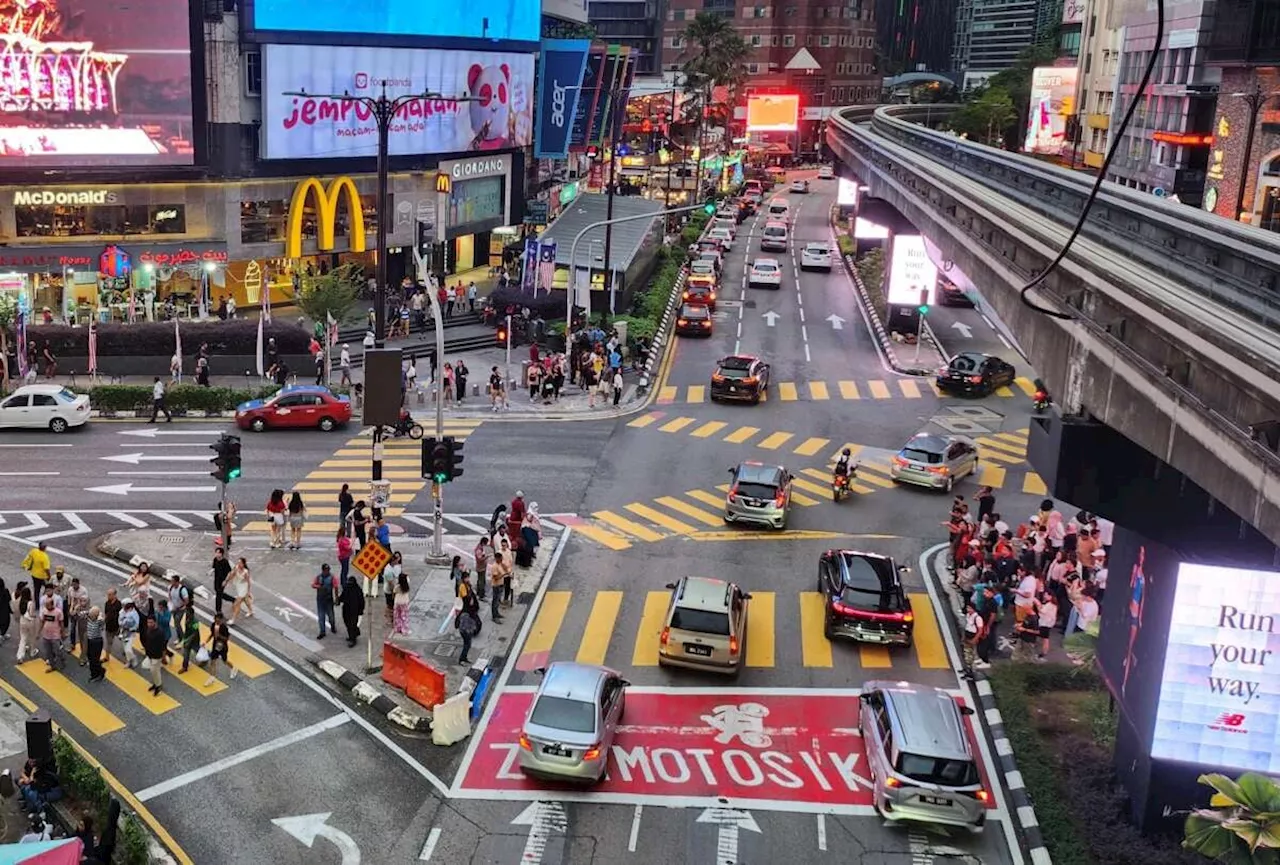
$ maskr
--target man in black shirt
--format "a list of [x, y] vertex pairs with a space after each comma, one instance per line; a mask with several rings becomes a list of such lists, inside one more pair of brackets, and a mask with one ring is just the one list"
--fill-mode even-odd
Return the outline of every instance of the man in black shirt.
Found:
[[231, 565], [222, 549], [216, 549], [211, 568], [213, 577], [215, 606], [215, 612], [219, 614], [222, 612], [222, 605], [224, 600], [233, 601], [234, 599], [224, 593], [225, 582], [231, 571]]

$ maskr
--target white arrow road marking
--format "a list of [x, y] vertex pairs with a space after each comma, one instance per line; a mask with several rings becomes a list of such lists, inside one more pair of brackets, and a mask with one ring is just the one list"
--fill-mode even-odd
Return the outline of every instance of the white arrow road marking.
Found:
[[511, 821], [512, 825], [529, 827], [528, 834], [521, 859], [522, 865], [540, 865], [545, 854], [548, 841], [553, 832], [564, 833], [568, 824], [561, 802], [553, 802], [533, 801]]
[[845, 319], [833, 313], [832, 315], [828, 316], [825, 320], [831, 323], [834, 330], [842, 330]]
[[282, 619], [288, 624], [292, 624], [292, 618], [296, 616], [301, 617], [301, 614], [289, 607], [283, 606], [276, 606], [274, 611], [278, 617]]
[[272, 819], [272, 823], [287, 832], [309, 849], [313, 848], [316, 838], [325, 837], [337, 846], [342, 856], [340, 865], [359, 865], [362, 856], [355, 842], [349, 835], [334, 827], [327, 825], [326, 821], [331, 816], [331, 812], [312, 814]]
[[26, 477], [49, 476], [58, 476], [60, 473], [56, 471], [45, 471], [27, 472], [19, 471], [17, 472], [0, 472], [0, 476], [7, 477]]
[[172, 487], [148, 487], [136, 486], [131, 483], [124, 483], [88, 488], [84, 491], [115, 495], [126, 496], [134, 492], [214, 492], [218, 489], [216, 485], [204, 486]]
[[776, 312], [771, 310], [765, 313], [761, 316], [766, 320], [768, 326], [773, 328], [776, 324], [776, 322], [781, 316]]
[[157, 427], [150, 427], [146, 429], [118, 431], [122, 435], [146, 438], [154, 438], [158, 436], [172, 436], [183, 435], [208, 437], [221, 435], [222, 430], [200, 430], [168, 429], [162, 430]]
[[145, 461], [186, 461], [191, 462], [208, 461], [212, 458], [202, 455], [147, 456], [141, 452], [100, 457], [101, 460], [137, 465]]
[[75, 536], [88, 533], [92, 531], [82, 518], [72, 512], [64, 515], [73, 528], [73, 529], [32, 536], [28, 536], [24, 539], [34, 543], [58, 538]]
[[144, 470], [138, 470], [116, 471], [107, 471], [108, 476], [143, 477], [166, 477], [189, 476], [209, 476], [209, 472], [199, 470], [195, 471], [166, 471], [158, 470], [154, 471]]
[[736, 865], [739, 860], [739, 832], [743, 829], [759, 834], [761, 830], [750, 812], [724, 808], [706, 808], [696, 819], [696, 823], [710, 823], [718, 825], [717, 852], [717, 865]]
[[957, 321], [952, 323], [951, 328], [959, 331], [964, 338], [972, 338], [972, 330], [970, 326], [961, 322]]

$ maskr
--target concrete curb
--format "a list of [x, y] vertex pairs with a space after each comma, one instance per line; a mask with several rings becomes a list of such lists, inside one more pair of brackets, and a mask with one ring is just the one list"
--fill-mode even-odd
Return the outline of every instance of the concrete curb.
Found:
[[[91, 410], [90, 417], [96, 419], [122, 420], [129, 421], [151, 418], [149, 412], [143, 411], [126, 412]], [[237, 414], [233, 411], [223, 411], [221, 412], [195, 412], [179, 414], [173, 413], [174, 421], [183, 420], [233, 419]]]
[[96, 548], [98, 552], [107, 557], [134, 568], [145, 562], [151, 566], [150, 571], [153, 576], [162, 580], [168, 580], [175, 574], [192, 586], [197, 597], [203, 600], [210, 600], [213, 596], [210, 590], [200, 582], [193, 579], [188, 575], [156, 563], [116, 546], [111, 539], [115, 533], [111, 533], [101, 538], [98, 542]]
[[312, 655], [307, 657], [308, 662], [339, 685], [344, 690], [349, 692], [359, 701], [369, 706], [389, 722], [409, 731], [423, 733], [431, 733], [431, 718], [408, 710], [400, 706], [362, 678], [336, 662]]
[[851, 256], [841, 255], [843, 261], [855, 287], [855, 297], [870, 322], [880, 345], [893, 370], [902, 374], [922, 377], [932, 375], [934, 370], [906, 366], [898, 359], [895, 348], [896, 344], [889, 335], [871, 301], [864, 284], [855, 267]]
[[979, 709], [985, 718], [992, 737], [997, 759], [1009, 794], [1011, 815], [1019, 827], [1032, 865], [1051, 865], [1051, 858], [1041, 833], [1032, 802], [1017, 766], [1012, 747], [1004, 731], [1003, 720], [998, 708], [990, 682], [980, 678], [974, 684], [978, 695]]

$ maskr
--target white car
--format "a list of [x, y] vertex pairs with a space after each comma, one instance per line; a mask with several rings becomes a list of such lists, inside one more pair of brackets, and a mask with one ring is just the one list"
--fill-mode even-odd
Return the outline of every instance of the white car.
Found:
[[830, 271], [832, 266], [831, 250], [826, 242], [808, 242], [803, 249], [800, 264], [800, 270], [816, 269]]
[[70, 428], [84, 425], [90, 418], [90, 400], [87, 395], [77, 394], [61, 386], [53, 384], [33, 384], [20, 387], [12, 395], [0, 402], [0, 428], [29, 428], [48, 429], [55, 433], [62, 433]]
[[733, 245], [735, 237], [734, 233], [729, 229], [725, 227], [715, 227], [710, 230], [707, 235], [708, 238], [718, 241], [723, 248], [727, 250], [731, 249]]
[[749, 286], [766, 286], [775, 289], [781, 289], [782, 279], [782, 269], [777, 260], [770, 258], [756, 258], [752, 264], [748, 278]]
[[809, 184], [808, 180], [802, 179], [796, 179], [791, 182], [790, 187], [790, 192], [794, 193], [805, 194], [809, 193]]
[[789, 223], [789, 205], [785, 199], [776, 198], [769, 202], [766, 212], [766, 220], [780, 222], [784, 224]]
[[734, 220], [717, 217], [712, 225], [712, 230], [721, 229], [725, 229], [732, 238], [736, 239], [737, 225]]
[[833, 167], [825, 165], [819, 167], [817, 177], [821, 180], [830, 180], [835, 178]]

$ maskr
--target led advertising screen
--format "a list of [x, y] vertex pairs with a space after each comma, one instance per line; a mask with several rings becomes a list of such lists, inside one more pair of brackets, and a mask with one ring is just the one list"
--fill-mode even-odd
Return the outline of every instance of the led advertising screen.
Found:
[[915, 306], [921, 303], [922, 290], [925, 294], [927, 304], [932, 305], [937, 281], [937, 269], [927, 254], [923, 238], [919, 235], [898, 234], [892, 238], [888, 298], [888, 304]]
[[799, 112], [799, 95], [757, 95], [747, 99], [747, 115], [746, 128], [748, 132], [796, 131]]
[[409, 100], [400, 110], [390, 130], [390, 155], [407, 155], [475, 152], [527, 146], [531, 143], [534, 58], [532, 54], [412, 49], [286, 45], [264, 45], [262, 152], [263, 159], [302, 159], [377, 156], [377, 124], [368, 106], [340, 98], [345, 92], [358, 97], [378, 97], [384, 80], [389, 98], [422, 93], [430, 97]]
[[192, 86], [191, 27], [187, 0], [136, 0], [124, 5], [81, 0], [7, 3], [0, 18], [0, 35], [4, 45], [0, 81], [0, 168], [109, 167], [194, 164]]
[[889, 228], [862, 217], [857, 217], [855, 221], [854, 235], [855, 239], [862, 240], [882, 240], [886, 239], [890, 236], [890, 232]]
[[1152, 757], [1267, 773], [1280, 772], [1280, 643], [1280, 572], [1180, 563], [1169, 627], [1151, 753]]
[[570, 149], [577, 151], [585, 150], [587, 139], [599, 102], [605, 62], [605, 46], [597, 45], [590, 50], [583, 75], [580, 100], [572, 122], [570, 136]]
[[472, 6], [469, 2], [437, 3], [426, 6], [416, 0], [326, 0], [318, 3], [307, 0], [252, 0], [246, 4], [247, 29], [260, 32], [327, 34], [343, 38], [360, 35], [411, 38], [470, 38], [500, 41], [538, 42], [540, 35], [541, 3], [537, 0], [512, 0], [504, 4]]
[[843, 207], [856, 207], [858, 203], [858, 191], [859, 193], [858, 181], [839, 176], [837, 188], [837, 205]]
[[1028, 126], [1024, 148], [1026, 152], [1050, 155], [1060, 155], [1070, 147], [1066, 137], [1067, 119], [1075, 113], [1074, 94], [1077, 77], [1077, 67], [1038, 67], [1033, 71], [1028, 120]]
[[503, 225], [505, 218], [504, 176], [466, 180], [453, 183], [448, 197], [447, 238], [472, 234]]

